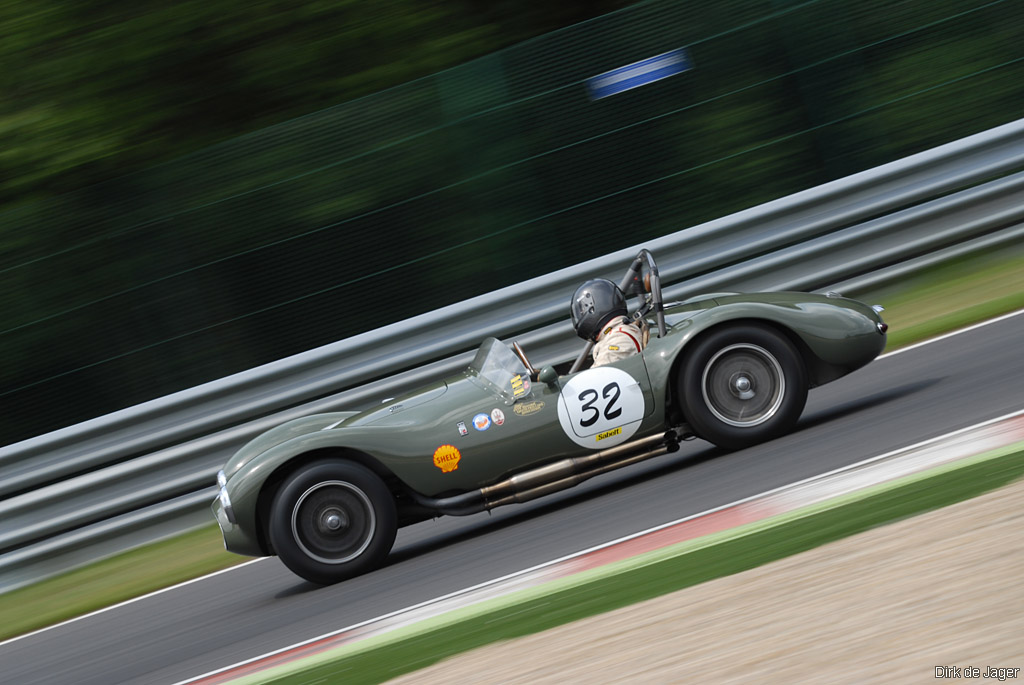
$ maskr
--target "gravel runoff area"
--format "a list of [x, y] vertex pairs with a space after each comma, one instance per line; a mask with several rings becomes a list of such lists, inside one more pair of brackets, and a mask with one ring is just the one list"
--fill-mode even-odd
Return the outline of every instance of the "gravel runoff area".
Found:
[[979, 497], [869, 531], [744, 572], [522, 638], [479, 648], [389, 682], [406, 684], [500, 683], [857, 683], [994, 682], [1024, 682], [1024, 480]]

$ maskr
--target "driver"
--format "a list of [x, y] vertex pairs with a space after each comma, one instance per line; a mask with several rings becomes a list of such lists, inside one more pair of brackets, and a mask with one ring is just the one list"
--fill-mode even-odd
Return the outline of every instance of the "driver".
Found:
[[579, 337], [595, 343], [592, 353], [595, 367], [626, 358], [641, 351], [645, 337], [641, 328], [627, 317], [626, 299], [621, 289], [608, 279], [591, 279], [582, 284], [572, 296], [570, 311], [572, 322]]

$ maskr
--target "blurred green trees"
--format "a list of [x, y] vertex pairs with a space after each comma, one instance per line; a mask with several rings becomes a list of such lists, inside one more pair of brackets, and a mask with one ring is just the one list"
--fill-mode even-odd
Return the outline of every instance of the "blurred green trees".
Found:
[[237, 0], [161, 2], [150, 0], [4, 0], [0, 5], [0, 61], [4, 71], [0, 93], [0, 205], [75, 189], [164, 161], [211, 144], [439, 71], [530, 37], [626, 4], [625, 0], [592, 2], [441, 2], [426, 0]]
[[[1024, 96], [1024, 5], [1014, 0], [862, 0], [649, 0], [555, 31], [622, 3], [458, 2], [325, 0], [181, 2], [35, 0], [0, 3], [0, 272], [1, 444], [105, 413], [308, 349], [644, 241], [1016, 119]], [[685, 45], [695, 66], [684, 74], [594, 102], [588, 97], [587, 78]]]

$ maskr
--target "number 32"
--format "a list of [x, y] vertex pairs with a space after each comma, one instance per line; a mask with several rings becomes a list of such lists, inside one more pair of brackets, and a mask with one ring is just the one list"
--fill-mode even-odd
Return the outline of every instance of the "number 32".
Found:
[[[597, 422], [603, 413], [605, 419], [611, 421], [623, 414], [621, 407], [617, 407], [616, 403], [621, 395], [621, 390], [617, 381], [605, 385], [600, 395], [596, 389], [586, 389], [578, 395], [578, 400], [583, 403], [581, 409], [585, 415], [580, 418], [581, 427], [588, 427]], [[602, 396], [606, 401], [603, 411], [594, 405]]]

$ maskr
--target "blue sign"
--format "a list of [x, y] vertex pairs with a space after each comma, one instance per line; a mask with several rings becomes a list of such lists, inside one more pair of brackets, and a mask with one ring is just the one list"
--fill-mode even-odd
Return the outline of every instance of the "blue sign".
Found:
[[692, 66], [685, 49], [681, 48], [603, 73], [588, 80], [588, 87], [591, 99], [596, 100], [657, 81], [689, 70]]

